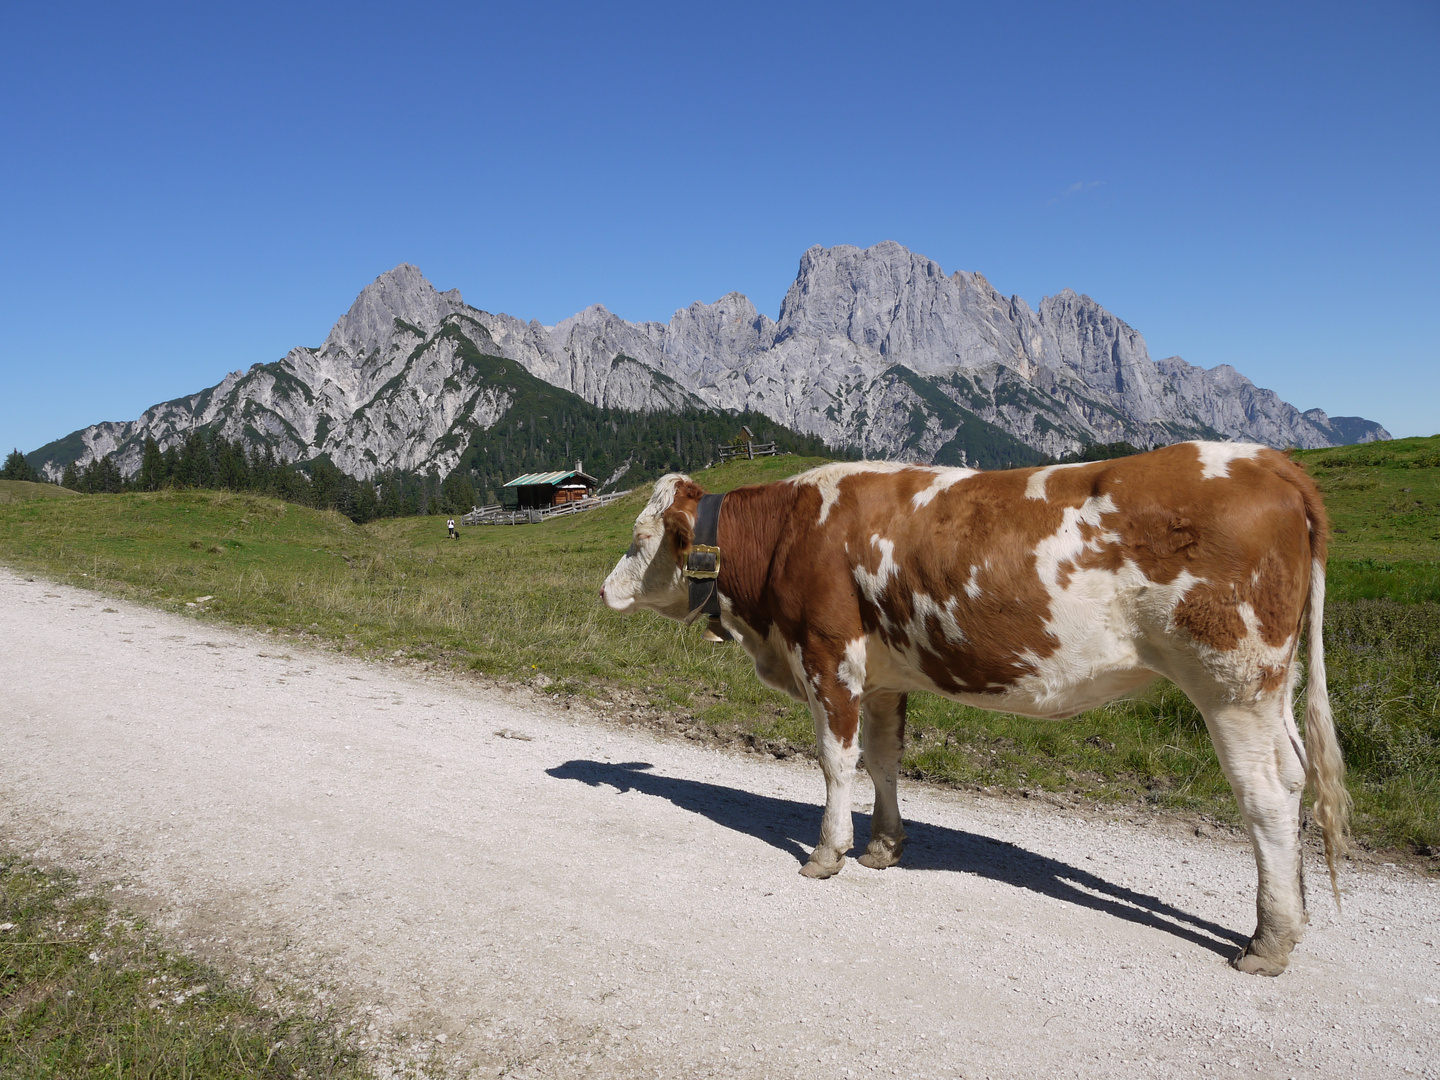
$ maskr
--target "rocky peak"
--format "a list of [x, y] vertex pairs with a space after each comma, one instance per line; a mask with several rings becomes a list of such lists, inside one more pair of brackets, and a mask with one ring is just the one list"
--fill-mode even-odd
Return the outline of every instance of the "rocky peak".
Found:
[[1155, 399], [1155, 370], [1142, 335], [1089, 297], [1067, 288], [1041, 301], [1039, 313], [1040, 326], [1051, 347], [1049, 355], [1082, 378], [1092, 388], [1121, 396], [1125, 401], [1125, 407], [1137, 417], [1148, 421], [1157, 417], [1160, 406]]
[[667, 328], [666, 351], [672, 362], [679, 356], [694, 356], [697, 364], [700, 358], [726, 359], [742, 356], [757, 349], [768, 348], [773, 342], [775, 323], [757, 311], [753, 303], [742, 293], [730, 292], [713, 303], [696, 302], [675, 312]]
[[1028, 373], [1030, 361], [1024, 334], [1013, 313], [1027, 308], [1015, 298], [1004, 299], [981, 274], [963, 271], [947, 276], [938, 263], [891, 240], [863, 249], [846, 245], [829, 248], [812, 247], [802, 257], [799, 273], [781, 308], [777, 340], [796, 336], [841, 337], [923, 374], [935, 374], [997, 361]]
[[885, 241], [866, 249], [844, 244], [829, 248], [814, 246], [802, 255], [798, 274], [782, 303], [779, 321], [781, 332], [787, 335], [843, 336], [871, 348], [880, 350], [900, 305], [917, 292], [917, 283], [943, 280], [943, 271], [932, 260], [912, 253], [897, 242]]
[[404, 331], [396, 326], [396, 320], [415, 327], [426, 336], [434, 333], [447, 315], [464, 308], [458, 288], [440, 294], [415, 265], [403, 263], [378, 277], [361, 291], [350, 308], [333, 327], [320, 350], [338, 349], [358, 363], [377, 352], [385, 353], [396, 334]]

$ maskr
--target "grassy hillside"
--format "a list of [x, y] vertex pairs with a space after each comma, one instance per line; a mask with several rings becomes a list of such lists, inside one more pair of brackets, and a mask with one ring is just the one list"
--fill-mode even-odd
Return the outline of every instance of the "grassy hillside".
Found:
[[1408, 603], [1440, 603], [1440, 436], [1299, 452], [1296, 456], [1315, 478], [1324, 493], [1332, 521], [1333, 537], [1329, 575], [1330, 595], [1338, 600], [1387, 598]]
[[[230, 621], [317, 635], [357, 651], [429, 658], [510, 679], [553, 678], [555, 691], [590, 691], [596, 684], [652, 690], [660, 703], [691, 703], [700, 687], [730, 692], [705, 715], [714, 722], [769, 711], [773, 695], [760, 689], [735, 650], [712, 648], [693, 633], [652, 617], [624, 619], [599, 604], [597, 586], [629, 543], [631, 522], [647, 496], [640, 491], [609, 508], [532, 526], [464, 529], [462, 542], [447, 541], [443, 516], [384, 519], [360, 527], [336, 512], [321, 512], [259, 496], [209, 492], [163, 492], [100, 496], [0, 507], [0, 559], [182, 612], [199, 596], [214, 595], [203, 610]], [[819, 459], [780, 457], [723, 466], [698, 475], [715, 490], [777, 478], [817, 463]], [[807, 720], [789, 733], [802, 737]]]
[[1394, 843], [1410, 843], [1434, 856], [1440, 846], [1440, 435], [1297, 453], [1324, 492], [1333, 530], [1327, 586], [1326, 643], [1333, 700], [1361, 814], [1360, 825]]
[[[646, 614], [623, 619], [597, 602], [598, 585], [628, 543], [631, 523], [645, 497], [639, 492], [613, 507], [533, 526], [466, 529], [460, 542], [448, 541], [441, 518], [390, 519], [359, 526], [342, 517], [254, 496], [161, 492], [0, 505], [0, 560], [181, 611], [309, 635], [367, 655], [403, 655], [595, 698], [617, 717], [657, 708], [683, 724], [786, 754], [812, 745], [809, 714], [788, 699], [761, 687], [739, 649], [703, 643], [699, 633]], [[1336, 526], [1326, 630], [1330, 681], [1357, 801], [1357, 834], [1370, 843], [1430, 852], [1440, 845], [1440, 611], [1435, 596], [1437, 478], [1433, 439], [1384, 444], [1391, 457], [1367, 446], [1300, 455], [1324, 486]], [[986, 713], [923, 695], [913, 697], [907, 768], [913, 774], [965, 785], [1072, 792], [1088, 798], [1134, 800], [1234, 819], [1234, 806], [1199, 716], [1183, 695], [1162, 683], [1138, 701], [1113, 704], [1072, 722], [1047, 722]], [[816, 463], [814, 459], [784, 457], [718, 467], [696, 475], [710, 491], [782, 477]]]
[[32, 499], [45, 499], [64, 498], [74, 496], [75, 492], [52, 484], [18, 480], [0, 480], [0, 505], [26, 501]]

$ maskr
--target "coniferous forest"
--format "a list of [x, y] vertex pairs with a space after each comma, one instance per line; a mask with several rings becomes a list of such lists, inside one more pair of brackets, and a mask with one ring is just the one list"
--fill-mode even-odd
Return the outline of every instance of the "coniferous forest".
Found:
[[[508, 416], [493, 427], [475, 434], [456, 468], [443, 478], [436, 472], [389, 470], [363, 481], [344, 472], [324, 457], [298, 463], [279, 460], [271, 450], [246, 446], [198, 428], [180, 445], [161, 450], [155, 439], [146, 439], [140, 470], [127, 479], [109, 455], [66, 468], [59, 485], [83, 493], [154, 491], [169, 487], [252, 492], [319, 509], [335, 510], [361, 523], [378, 518], [466, 512], [474, 505], [508, 502], [504, 482], [524, 473], [573, 469], [578, 462], [609, 491], [635, 487], [670, 471], [696, 471], [717, 460], [716, 446], [733, 441], [746, 424], [762, 442], [774, 441], [782, 453], [854, 458], [854, 453], [836, 452], [819, 440], [783, 429], [759, 414], [721, 414], [692, 410], [681, 413], [638, 413], [588, 408], [581, 414], [555, 410]], [[3, 478], [40, 480], [18, 449], [6, 461]]]
[[482, 503], [504, 502], [503, 484], [518, 475], [531, 472], [572, 469], [580, 461], [585, 472], [599, 479], [606, 490], [631, 488], [669, 472], [693, 472], [717, 460], [717, 445], [733, 442], [746, 425], [761, 442], [775, 441], [780, 452], [851, 459], [858, 454], [830, 449], [820, 439], [797, 434], [756, 413], [722, 414], [690, 410], [678, 413], [643, 413], [598, 409], [588, 415], [560, 410], [505, 418], [488, 430], [476, 433], [455, 471], [468, 474]]
[[[490, 429], [477, 432], [454, 470], [443, 478], [436, 472], [385, 470], [366, 481], [347, 474], [323, 457], [299, 464], [278, 460], [271, 449], [248, 448], [202, 429], [192, 432], [182, 445], [161, 450], [155, 440], [147, 438], [140, 471], [126, 479], [108, 454], [79, 468], [73, 463], [66, 468], [59, 485], [85, 494], [192, 488], [259, 493], [319, 509], [335, 510], [361, 523], [378, 518], [467, 512], [472, 506], [510, 502], [504, 483], [524, 473], [568, 470], [579, 464], [607, 490], [630, 489], [671, 471], [693, 472], [715, 461], [718, 444], [733, 442], [745, 425], [763, 442], [775, 441], [780, 452], [851, 460], [859, 455], [780, 427], [758, 413], [721, 414], [692, 410], [680, 413], [638, 413], [587, 407], [584, 412], [512, 413]], [[1058, 461], [1093, 461], [1140, 452], [1128, 443], [1089, 446]], [[0, 479], [43, 480], [17, 448], [5, 460]]]

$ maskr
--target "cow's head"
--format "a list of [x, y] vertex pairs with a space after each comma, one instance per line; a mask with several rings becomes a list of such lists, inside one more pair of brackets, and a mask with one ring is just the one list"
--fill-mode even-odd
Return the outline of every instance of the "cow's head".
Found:
[[705, 491], [683, 474], [668, 474], [656, 482], [650, 501], [636, 519], [631, 546], [606, 579], [600, 596], [611, 609], [627, 613], [643, 607], [672, 618], [683, 619], [688, 612], [688, 586], [681, 573], [686, 556], [692, 544], [698, 503]]

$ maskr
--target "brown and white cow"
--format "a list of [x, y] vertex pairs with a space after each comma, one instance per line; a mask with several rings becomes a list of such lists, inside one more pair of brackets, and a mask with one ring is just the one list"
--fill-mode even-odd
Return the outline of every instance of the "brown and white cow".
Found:
[[[1259, 867], [1258, 928], [1234, 964], [1242, 971], [1273, 975], [1282, 972], [1306, 922], [1299, 837], [1302, 790], [1308, 775], [1332, 877], [1345, 840], [1349, 802], [1326, 690], [1321, 630], [1327, 521], [1316, 485], [1286, 455], [1258, 445], [1191, 442], [1123, 459], [995, 472], [877, 462], [833, 463], [773, 484], [740, 488], [725, 496], [718, 523], [720, 620], [754, 660], [760, 680], [808, 703], [814, 716], [827, 792], [820, 841], [801, 873], [819, 879], [838, 873], [852, 844], [851, 792], [861, 744], [876, 794], [871, 838], [860, 862], [879, 869], [898, 862], [905, 838], [896, 793], [908, 692], [924, 689], [981, 708], [1052, 718], [1068, 717], [1128, 694], [1163, 676], [1177, 684], [1201, 710], [1249, 832]], [[685, 475], [663, 476], [635, 524], [632, 545], [603, 584], [602, 599], [617, 612], [645, 608], [682, 620], [691, 606], [682, 569], [692, 545], [701, 488]], [[1298, 643], [1308, 608], [1307, 747], [1293, 718]]]

